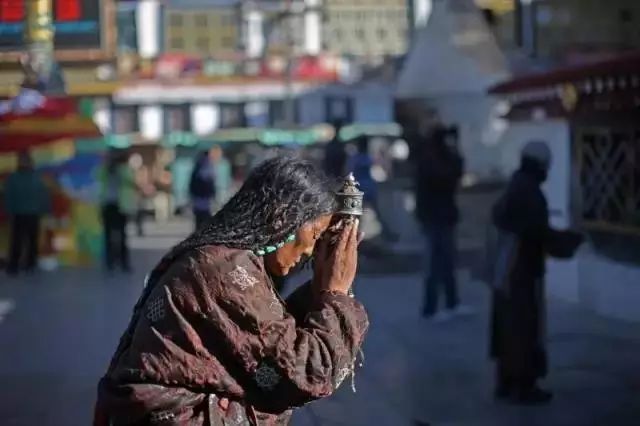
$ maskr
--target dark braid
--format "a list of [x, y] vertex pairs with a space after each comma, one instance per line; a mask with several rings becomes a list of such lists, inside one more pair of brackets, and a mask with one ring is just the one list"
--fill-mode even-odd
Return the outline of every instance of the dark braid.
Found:
[[309, 162], [292, 156], [282, 156], [265, 161], [254, 170], [238, 192], [208, 223], [204, 228], [195, 232], [172, 249], [149, 275], [147, 284], [135, 306], [131, 321], [121, 340], [111, 363], [109, 371], [113, 368], [119, 357], [128, 346], [139, 314], [154, 286], [173, 261], [190, 250], [207, 245], [222, 245], [232, 248], [256, 251], [282, 242], [307, 222], [325, 214], [334, 212], [337, 206], [332, 184], [324, 174]]

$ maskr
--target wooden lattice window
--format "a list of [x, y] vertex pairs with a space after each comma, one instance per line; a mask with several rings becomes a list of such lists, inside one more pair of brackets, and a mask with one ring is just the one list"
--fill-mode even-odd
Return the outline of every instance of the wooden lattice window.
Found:
[[609, 128], [582, 128], [577, 133], [576, 145], [579, 163], [580, 186], [581, 190], [582, 218], [586, 226], [594, 229], [636, 233], [640, 235], [640, 128], [628, 127], [613, 127]]

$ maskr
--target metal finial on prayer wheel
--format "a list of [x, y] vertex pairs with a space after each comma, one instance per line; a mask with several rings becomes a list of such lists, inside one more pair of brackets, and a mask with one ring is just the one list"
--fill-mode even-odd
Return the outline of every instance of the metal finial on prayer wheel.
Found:
[[359, 190], [359, 184], [354, 178], [353, 173], [349, 173], [345, 178], [341, 187], [337, 193], [338, 209], [337, 213], [346, 215], [359, 216], [363, 215], [363, 199], [364, 193]]

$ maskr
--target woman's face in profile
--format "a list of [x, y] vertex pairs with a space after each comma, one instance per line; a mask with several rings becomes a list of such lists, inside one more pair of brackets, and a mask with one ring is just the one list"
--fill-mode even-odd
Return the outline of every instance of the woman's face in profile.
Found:
[[277, 276], [285, 276], [299, 263], [303, 256], [312, 256], [315, 245], [319, 238], [327, 229], [331, 223], [332, 215], [328, 214], [320, 217], [303, 225], [297, 232], [295, 241], [284, 245], [283, 247], [272, 253], [265, 256], [265, 267], [270, 274]]

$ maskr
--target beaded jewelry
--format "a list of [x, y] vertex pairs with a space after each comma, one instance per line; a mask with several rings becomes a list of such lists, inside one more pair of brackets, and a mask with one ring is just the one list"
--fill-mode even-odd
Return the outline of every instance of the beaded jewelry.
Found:
[[259, 256], [263, 256], [266, 254], [272, 253], [281, 248], [286, 244], [290, 242], [293, 242], [296, 238], [295, 234], [290, 234], [285, 240], [285, 241], [278, 243], [274, 246], [267, 246], [267, 247], [263, 249], [259, 249], [255, 251], [255, 254]]

